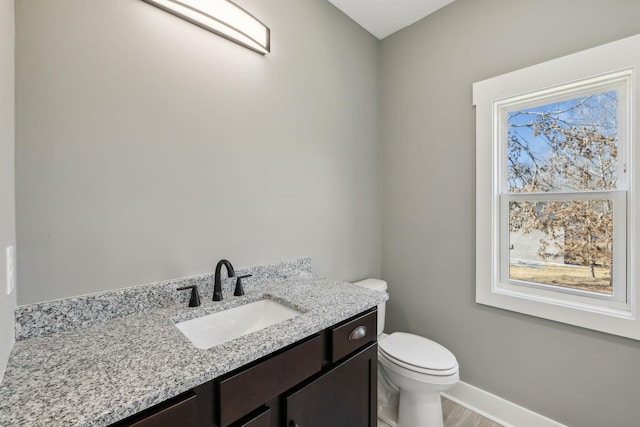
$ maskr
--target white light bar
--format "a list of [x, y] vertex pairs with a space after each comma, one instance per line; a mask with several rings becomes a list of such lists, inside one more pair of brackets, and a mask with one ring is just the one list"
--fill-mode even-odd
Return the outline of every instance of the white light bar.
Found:
[[270, 29], [252, 15], [231, 1], [226, 0], [143, 0], [174, 15], [250, 49], [263, 55], [270, 51]]

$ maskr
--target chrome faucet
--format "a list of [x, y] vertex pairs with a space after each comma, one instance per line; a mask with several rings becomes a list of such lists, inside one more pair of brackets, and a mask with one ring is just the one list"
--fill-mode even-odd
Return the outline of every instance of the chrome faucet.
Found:
[[228, 260], [222, 259], [217, 263], [215, 271], [214, 284], [213, 301], [219, 301], [223, 300], [221, 281], [221, 267], [224, 265], [226, 268], [228, 277], [235, 277], [235, 273], [234, 269], [232, 265]]

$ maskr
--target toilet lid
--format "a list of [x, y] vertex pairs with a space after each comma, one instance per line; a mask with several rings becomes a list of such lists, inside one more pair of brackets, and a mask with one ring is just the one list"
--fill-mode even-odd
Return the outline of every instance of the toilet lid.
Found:
[[432, 375], [450, 375], [456, 372], [458, 368], [457, 360], [453, 354], [443, 346], [426, 338], [420, 336], [407, 333], [395, 332], [379, 342], [379, 349], [393, 362], [408, 369], [418, 372], [428, 373]]

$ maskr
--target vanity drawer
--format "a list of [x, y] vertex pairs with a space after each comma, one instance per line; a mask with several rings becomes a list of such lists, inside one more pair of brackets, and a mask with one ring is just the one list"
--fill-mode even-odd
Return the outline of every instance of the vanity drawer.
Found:
[[320, 371], [322, 359], [320, 338], [316, 336], [281, 353], [271, 357], [251, 367], [242, 370], [219, 382], [220, 416], [220, 426], [224, 427], [228, 425], [314, 374]]
[[334, 362], [355, 351], [369, 342], [375, 340], [377, 335], [377, 309], [370, 312], [349, 320], [342, 324], [337, 325], [331, 328], [331, 361]]
[[165, 427], [178, 425], [186, 427], [197, 427], [197, 406], [196, 395], [191, 391], [186, 393], [131, 417], [112, 426], [113, 427]]

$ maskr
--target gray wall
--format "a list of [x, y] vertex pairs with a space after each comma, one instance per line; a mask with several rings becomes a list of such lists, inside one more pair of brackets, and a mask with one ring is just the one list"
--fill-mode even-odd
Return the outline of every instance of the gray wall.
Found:
[[[304, 255], [312, 256], [318, 273], [347, 280], [380, 275], [379, 169], [382, 174], [382, 270], [390, 285], [389, 330], [407, 330], [428, 336], [448, 346], [459, 358], [463, 380], [565, 423], [578, 426], [627, 426], [639, 419], [640, 343], [474, 304], [475, 117], [471, 102], [472, 82], [640, 32], [640, 2], [581, 0], [459, 0], [380, 44], [324, 0], [240, 1], [273, 29], [273, 52], [264, 58], [192, 26], [139, 1], [21, 0], [17, 5], [17, 153], [16, 166], [19, 297], [22, 304], [210, 271], [218, 258], [228, 257], [240, 266]], [[12, 241], [12, 220], [0, 220], [1, 244]], [[0, 56], [0, 85], [10, 82], [7, 54]], [[11, 200], [12, 186], [0, 179], [1, 201]], [[377, 152], [377, 117], [381, 118], [382, 153]], [[0, 121], [12, 115], [11, 107], [0, 107]], [[2, 133], [2, 160], [8, 148]]]
[[458, 0], [425, 19], [385, 39], [381, 45], [381, 125], [383, 256], [382, 272], [390, 287], [389, 330], [406, 330], [433, 338], [450, 348], [460, 360], [462, 380], [574, 427], [631, 426], [640, 421], [640, 368], [640, 343], [638, 342], [475, 304], [475, 112], [472, 106], [472, 83], [480, 80], [635, 34], [640, 32], [640, 2], [636, 0], [508, 0]]
[[16, 168], [19, 304], [24, 304], [212, 271], [218, 258], [229, 258], [237, 267], [311, 255], [316, 273], [347, 280], [380, 275], [380, 225], [378, 147], [378, 41], [324, 0], [238, 1], [272, 29], [272, 53], [263, 57], [138, 0], [89, 1], [83, 0], [22, 0], [16, 3], [17, 59]]
[[13, 314], [16, 304], [16, 291], [9, 296], [6, 295], [6, 274], [5, 247], [16, 244], [15, 231], [14, 157], [14, 12], [14, 0], [0, 0], [0, 378], [2, 378], [14, 337], [13, 328]]

